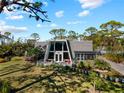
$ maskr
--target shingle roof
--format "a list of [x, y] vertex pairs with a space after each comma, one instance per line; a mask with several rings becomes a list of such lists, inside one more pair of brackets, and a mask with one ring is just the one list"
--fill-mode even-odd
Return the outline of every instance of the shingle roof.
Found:
[[93, 51], [92, 41], [70, 41], [70, 45], [71, 49], [73, 52], [76, 51]]

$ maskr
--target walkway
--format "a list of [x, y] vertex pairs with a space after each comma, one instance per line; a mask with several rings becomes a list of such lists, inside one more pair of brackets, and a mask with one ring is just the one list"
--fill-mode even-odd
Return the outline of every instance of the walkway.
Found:
[[105, 61], [110, 64], [112, 68], [119, 72], [120, 74], [124, 75], [124, 65], [119, 63], [116, 63], [106, 59], [107, 58], [101, 57], [99, 57], [97, 58]]

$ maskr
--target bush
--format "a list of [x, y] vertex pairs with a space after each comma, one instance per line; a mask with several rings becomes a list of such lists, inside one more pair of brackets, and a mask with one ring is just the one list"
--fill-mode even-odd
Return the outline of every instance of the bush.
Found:
[[124, 56], [121, 54], [106, 54], [105, 57], [110, 60], [114, 62], [120, 63], [124, 61]]
[[4, 58], [0, 58], [0, 63], [6, 62]]
[[27, 56], [32, 56], [37, 55], [41, 52], [40, 48], [32, 48], [27, 51]]
[[110, 64], [106, 63], [108, 62], [102, 61], [97, 59], [97, 61], [96, 59], [94, 64], [95, 68], [103, 70], [110, 70]]
[[85, 66], [83, 62], [84, 61], [82, 61], [78, 63], [78, 68], [81, 69], [85, 68]]
[[32, 48], [27, 51], [25, 60], [28, 61], [36, 61], [41, 59], [43, 55], [44, 56], [43, 54], [42, 56], [42, 49], [38, 47], [34, 48]]

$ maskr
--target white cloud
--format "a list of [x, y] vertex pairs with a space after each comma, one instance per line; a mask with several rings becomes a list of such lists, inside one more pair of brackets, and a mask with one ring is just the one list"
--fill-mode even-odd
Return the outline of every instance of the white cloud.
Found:
[[0, 26], [4, 26], [5, 25], [5, 21], [1, 20], [0, 21]]
[[51, 28], [58, 27], [58, 25], [54, 23], [51, 24], [47, 25], [45, 25], [37, 24], [36, 27], [41, 28]]
[[51, 27], [57, 27], [58, 25], [54, 23], [49, 26]]
[[45, 2], [44, 0], [43, 5], [48, 6], [48, 2]]
[[57, 11], [55, 14], [57, 18], [58, 17], [59, 18], [64, 16], [64, 11], [63, 10], [59, 10], [61, 11]]
[[23, 16], [21, 15], [9, 15], [11, 16], [7, 16], [6, 19], [16, 20], [21, 19], [23, 19]]
[[43, 26], [41, 24], [37, 24], [36, 27], [41, 28]]
[[77, 15], [80, 17], [88, 16], [90, 12], [89, 10], [85, 10], [81, 12]]
[[27, 13], [23, 11], [14, 11], [10, 12], [5, 8], [4, 7], [4, 12], [2, 12], [6, 15], [6, 19], [14, 20], [23, 19], [23, 15], [21, 15]]
[[79, 0], [80, 3], [82, 8], [85, 9], [86, 8], [91, 9], [96, 8], [100, 6], [104, 3], [104, 0]]
[[82, 21], [70, 21], [66, 23], [69, 25], [74, 25], [82, 23]]
[[0, 21], [0, 32], [25, 32], [27, 29], [27, 27], [19, 27], [10, 25], [6, 25], [6, 22], [1, 20]]

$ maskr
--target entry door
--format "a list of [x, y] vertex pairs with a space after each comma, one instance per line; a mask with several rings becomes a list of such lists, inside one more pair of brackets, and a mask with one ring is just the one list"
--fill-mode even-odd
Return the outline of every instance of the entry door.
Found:
[[55, 62], [62, 62], [63, 61], [63, 57], [62, 52], [56, 52], [55, 55]]

